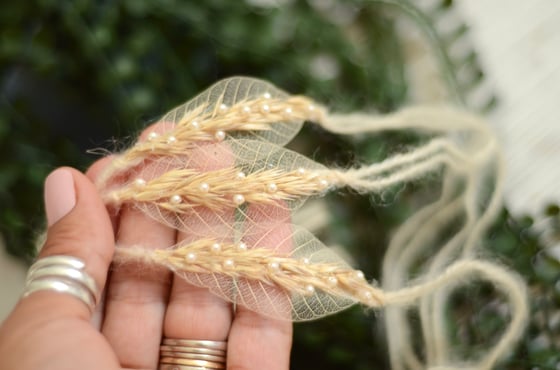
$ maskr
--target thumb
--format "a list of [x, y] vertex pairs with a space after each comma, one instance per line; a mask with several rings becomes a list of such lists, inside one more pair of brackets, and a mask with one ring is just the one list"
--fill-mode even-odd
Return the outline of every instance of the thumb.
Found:
[[[48, 228], [46, 241], [39, 254], [38, 259], [54, 255], [72, 256], [81, 259], [85, 265], [84, 270], [95, 280], [97, 287], [96, 298], [98, 302], [105, 284], [114, 249], [114, 238], [110, 219], [93, 183], [84, 175], [75, 169], [65, 167], [57, 169], [48, 176], [45, 182], [44, 196]], [[76, 316], [90, 321], [91, 314], [87, 305], [71, 295], [63, 294], [51, 291], [43, 290], [31, 294], [22, 300], [21, 305], [29, 309], [38, 308], [43, 317]]]

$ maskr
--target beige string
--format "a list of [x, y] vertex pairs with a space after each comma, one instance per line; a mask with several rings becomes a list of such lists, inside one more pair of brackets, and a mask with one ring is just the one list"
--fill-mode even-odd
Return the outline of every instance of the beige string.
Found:
[[[193, 237], [169, 249], [152, 251], [146, 246], [127, 246], [116, 250], [115, 265], [127, 263], [155, 264], [165, 266], [191, 283], [205, 287], [221, 297], [266, 315], [297, 321], [311, 320], [337, 312], [357, 302], [374, 309], [383, 307], [392, 369], [490, 369], [505, 356], [522, 334], [528, 313], [526, 285], [519, 276], [506, 268], [481, 257], [482, 238], [500, 210], [504, 171], [499, 146], [491, 130], [478, 116], [444, 107], [413, 107], [383, 116], [363, 113], [331, 114], [308, 98], [299, 96], [292, 97], [261, 80], [237, 77], [217, 83], [199, 96], [166, 114], [155, 131], [120, 155], [100, 178], [98, 185], [105, 201], [114, 206], [133, 205], [158, 221], [188, 233]], [[288, 215], [307, 199], [341, 187], [349, 187], [361, 193], [380, 193], [396, 184], [420, 179], [434, 173], [441, 173], [442, 185], [439, 199], [419, 210], [396, 231], [384, 257], [381, 287], [367, 282], [361, 272], [355, 270], [308, 232], [290, 223]], [[379, 162], [349, 169], [329, 169], [295, 152], [282, 148], [298, 131], [304, 121], [309, 121], [337, 134], [371, 134], [388, 130], [410, 130], [425, 136], [425, 143]], [[445, 324], [446, 308], [451, 292], [475, 278], [489, 282], [502, 292], [510, 307], [510, 320], [497, 343], [486, 345], [487, 351], [477, 359], [456, 359]], [[418, 310], [426, 356], [415, 354], [412, 329], [405, 313], [416, 306]], [[208, 155], [222, 160], [217, 167], [208, 166]], [[445, 239], [443, 231], [455, 226], [455, 235]], [[272, 240], [279, 234], [285, 236], [275, 244], [261, 241]]]

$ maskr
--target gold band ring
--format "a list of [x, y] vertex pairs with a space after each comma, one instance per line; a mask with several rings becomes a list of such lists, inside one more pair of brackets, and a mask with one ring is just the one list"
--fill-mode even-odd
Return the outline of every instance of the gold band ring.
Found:
[[227, 342], [223, 341], [198, 340], [177, 339], [170, 338], [164, 338], [162, 342], [163, 345], [178, 346], [190, 347], [199, 348], [205, 348], [219, 350], [226, 350], [227, 346]]
[[224, 355], [215, 355], [196, 353], [173, 352], [165, 351], [161, 350], [159, 355], [162, 357], [166, 357], [183, 358], [188, 359], [201, 360], [217, 362], [225, 362], [225, 358]]
[[188, 339], [164, 338], [160, 347], [160, 351], [159, 370], [183, 370], [194, 369], [201, 370], [206, 369], [210, 370], [217, 369], [226, 369], [227, 341], [192, 340]]
[[158, 369], [159, 370], [202, 370], [205, 369], [198, 366], [191, 366], [175, 364], [161, 364]]
[[159, 364], [169, 364], [184, 365], [201, 368], [208, 369], [225, 369], [226, 367], [225, 363], [218, 363], [210, 361], [200, 360], [185, 359], [172, 357], [160, 357]]
[[226, 351], [222, 350], [218, 350], [205, 348], [192, 347], [176, 346], [161, 345], [160, 348], [161, 351], [171, 352], [184, 353], [193, 353], [213, 355], [220, 356], [225, 356]]

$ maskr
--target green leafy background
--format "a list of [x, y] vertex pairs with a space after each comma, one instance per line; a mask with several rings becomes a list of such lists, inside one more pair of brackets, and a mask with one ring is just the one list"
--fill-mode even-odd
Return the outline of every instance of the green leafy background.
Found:
[[[103, 148], [113, 151], [126, 147], [140, 130], [170, 108], [187, 100], [220, 78], [236, 75], [250, 75], [268, 80], [287, 91], [306, 94], [340, 112], [355, 109], [388, 112], [406, 104], [407, 86], [402, 46], [395, 29], [395, 18], [409, 16], [414, 6], [403, 1], [358, 1], [334, 2], [339, 15], [351, 15], [352, 21], [343, 25], [321, 8], [321, 1], [284, 0], [281, 8], [257, 6], [258, 1], [209, 0], [205, 1], [147, 0], [102, 1], [84, 0], [69, 1], [39, 0], [4, 3], [0, 15], [0, 205], [0, 230], [9, 252], [28, 261], [33, 257], [35, 235], [43, 227], [42, 182], [49, 171], [62, 164], [84, 169], [98, 157], [86, 153], [90, 149]], [[532, 313], [528, 334], [501, 367], [505, 369], [556, 369], [560, 359], [560, 262], [549, 252], [558, 240], [560, 227], [558, 207], [551, 205], [536, 220], [545, 229], [532, 227], [534, 219], [512, 215], [505, 209], [488, 237], [488, 245], [495, 257], [520, 272], [530, 284]], [[328, 244], [344, 245], [370, 279], [379, 277], [380, 264], [390, 233], [421, 203], [438, 195], [436, 179], [429, 179], [365, 199], [348, 191], [326, 198], [333, 217], [328, 229], [319, 235]], [[351, 369], [389, 368], [380, 313], [372, 313], [358, 307], [317, 322], [296, 325], [292, 363], [292, 368]], [[293, 146], [329, 165], [343, 166], [380, 159], [419, 139], [404, 132], [357, 139], [336, 137], [315, 127], [306, 127]], [[495, 310], [498, 300], [490, 287], [480, 287], [473, 300], [471, 291], [456, 294], [448, 322], [457, 334], [453, 339], [464, 354], [503, 328], [506, 319]], [[453, 76], [453, 63], [446, 59], [445, 48], [467, 29], [458, 24], [458, 32], [446, 44], [444, 35], [434, 34], [445, 74]], [[317, 76], [312, 65], [334, 62], [333, 76]], [[429, 18], [417, 18], [418, 28], [429, 28]], [[440, 10], [445, 12], [453, 2], [441, 1]], [[380, 3], [398, 3], [399, 7]]]

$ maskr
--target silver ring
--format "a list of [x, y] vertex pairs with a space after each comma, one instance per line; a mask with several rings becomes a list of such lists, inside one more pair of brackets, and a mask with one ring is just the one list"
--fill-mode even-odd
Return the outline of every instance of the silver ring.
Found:
[[183, 370], [196, 369], [200, 370], [205, 369], [226, 369], [227, 342], [225, 341], [195, 340], [164, 338], [160, 347], [160, 351], [159, 370]]
[[52, 291], [71, 295], [77, 298], [86, 304], [92, 313], [96, 304], [96, 299], [97, 287], [94, 279], [83, 270], [85, 266], [84, 262], [72, 256], [48, 256], [37, 261], [31, 266], [28, 272], [23, 297], [26, 297], [35, 292], [40, 291]]
[[42, 268], [36, 269], [28, 273], [27, 278], [27, 282], [35, 280], [39, 280], [43, 278], [51, 277], [55, 277], [62, 278], [69, 281], [75, 281], [81, 284], [85, 287], [91, 292], [96, 292], [96, 285], [94, 280], [82, 270], [77, 270], [66, 266], [56, 265], [49, 265]]
[[75, 257], [71, 256], [53, 255], [55, 256], [48, 256], [40, 259], [34, 262], [30, 267], [28, 271], [28, 274], [32, 272], [37, 269], [47, 266], [57, 265], [61, 265], [71, 267], [78, 270], [81, 270], [85, 268], [85, 263], [81, 260]]

